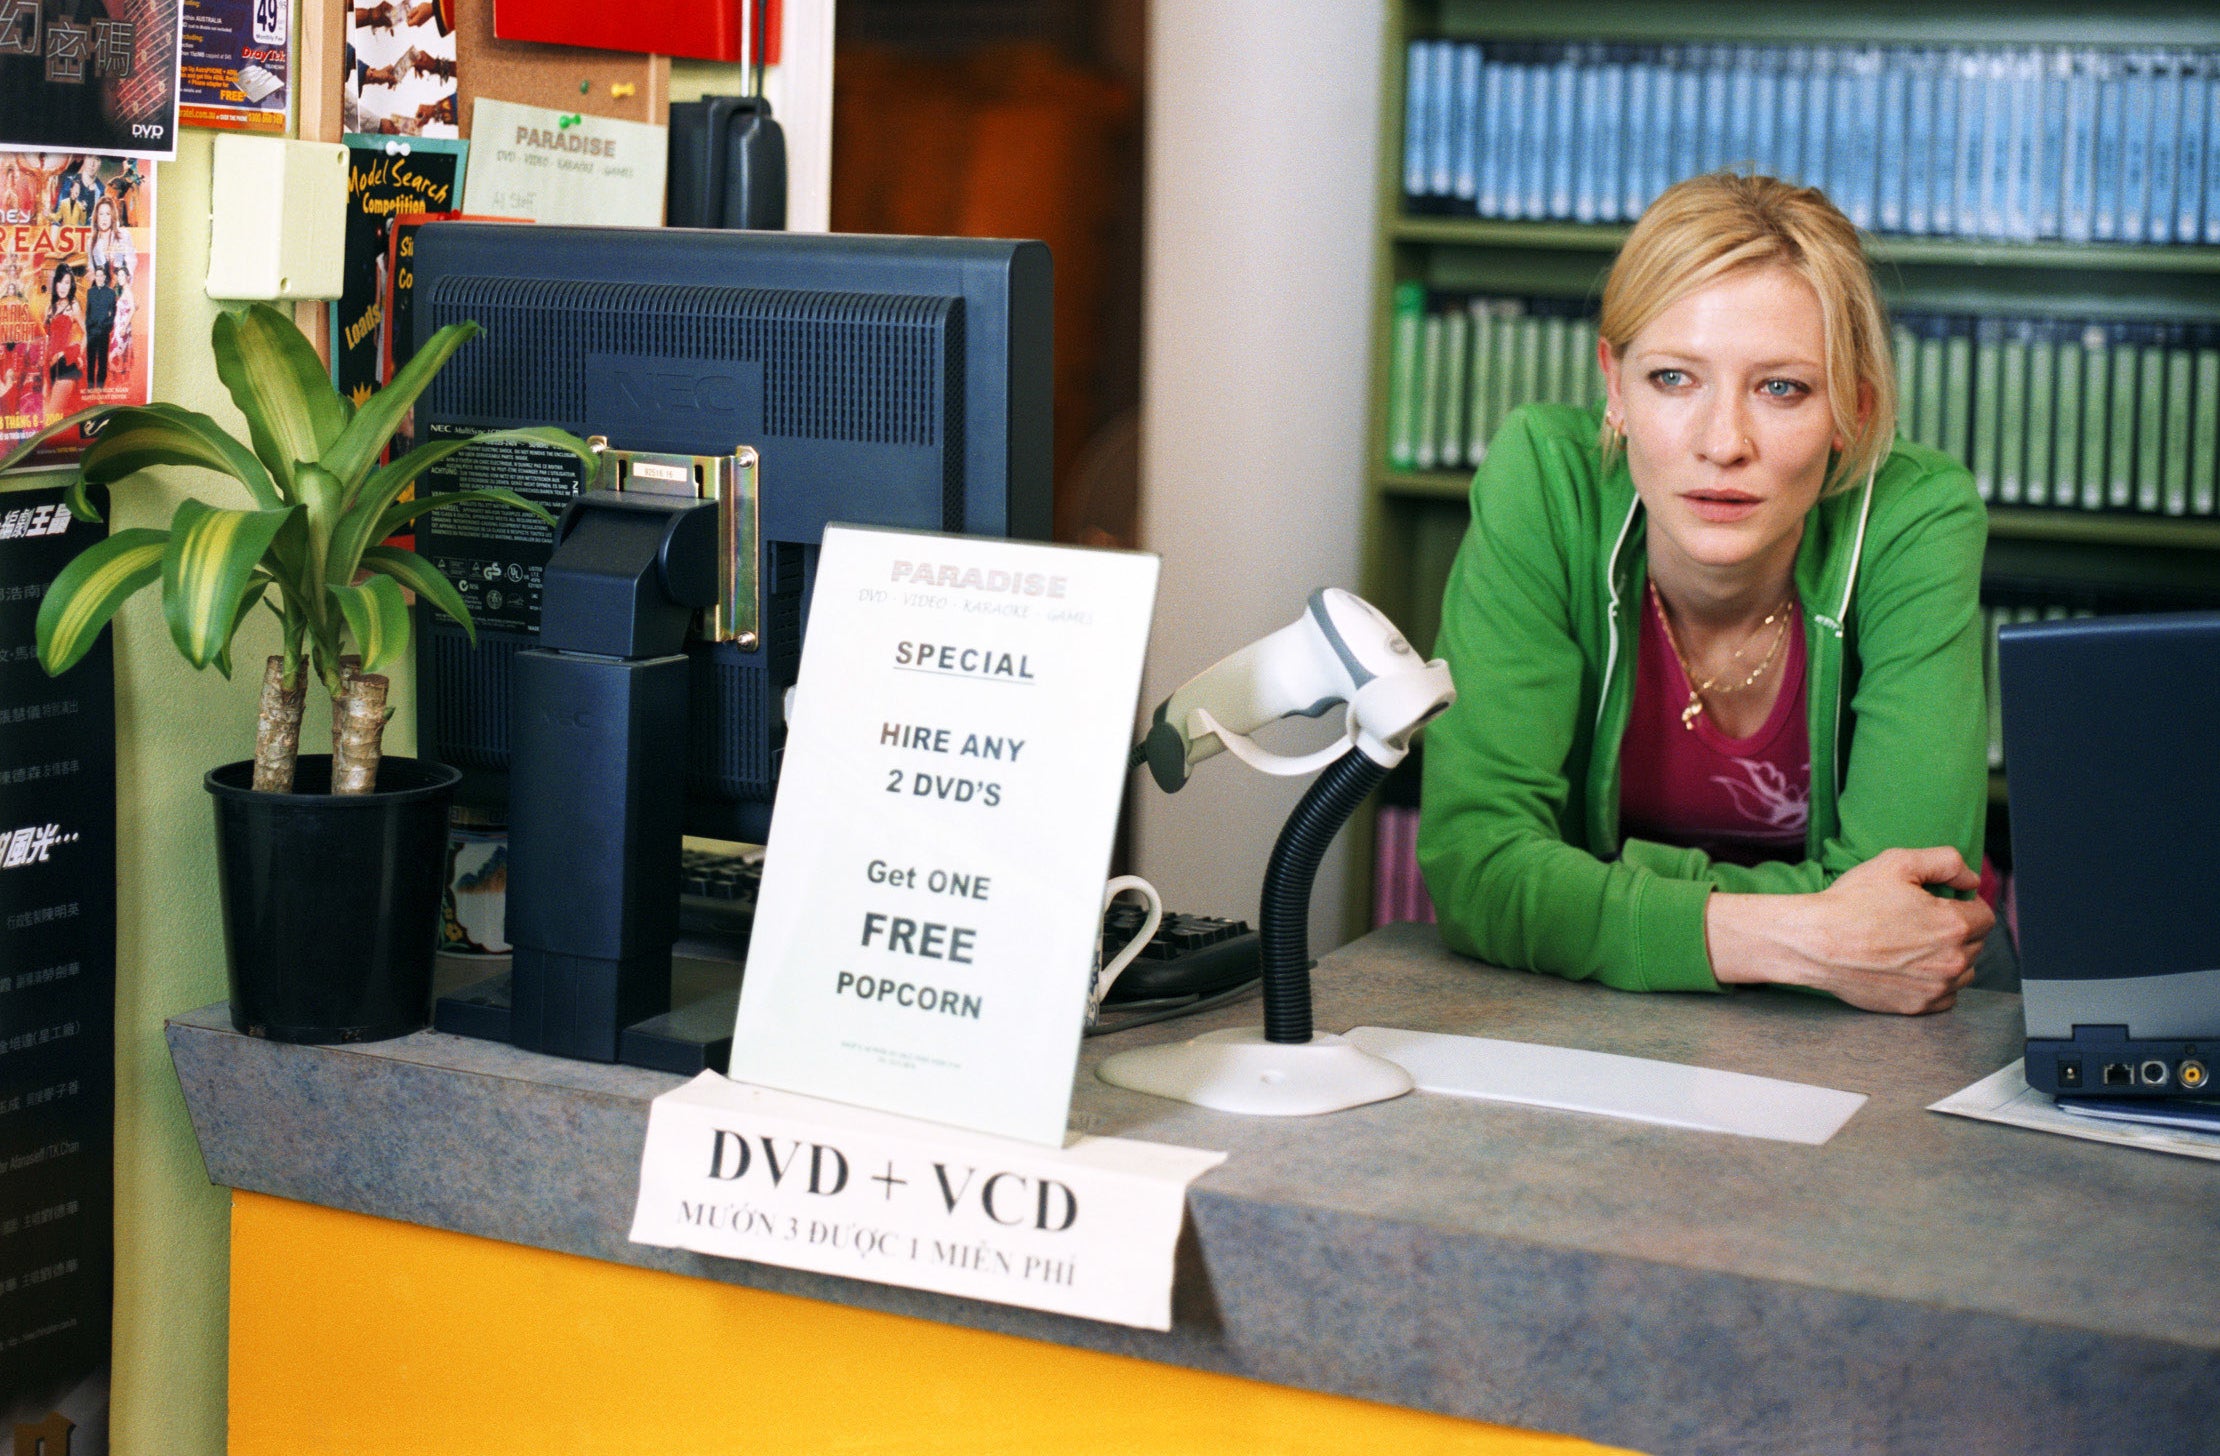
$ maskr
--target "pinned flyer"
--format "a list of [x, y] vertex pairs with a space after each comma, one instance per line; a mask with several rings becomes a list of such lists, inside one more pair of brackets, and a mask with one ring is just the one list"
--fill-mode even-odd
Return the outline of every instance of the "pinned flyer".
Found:
[[1055, 1146], [1062, 1144], [1159, 566], [1154, 555], [837, 526], [825, 532], [729, 1063], [733, 1079]]
[[1119, 1139], [1079, 1137], [1067, 1148], [1051, 1150], [727, 1081], [711, 1071], [653, 1102], [631, 1241], [1160, 1330], [1170, 1329], [1174, 1261], [1188, 1183], [1226, 1158], [1220, 1153]]

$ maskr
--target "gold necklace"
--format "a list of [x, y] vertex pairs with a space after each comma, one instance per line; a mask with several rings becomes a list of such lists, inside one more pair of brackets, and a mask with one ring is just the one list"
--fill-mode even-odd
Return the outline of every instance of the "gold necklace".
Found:
[[[1796, 600], [1794, 591], [1759, 623], [1759, 632], [1779, 622], [1765, 657], [1741, 682], [1721, 687], [1716, 675], [1699, 684], [1695, 680], [1693, 670], [1679, 643], [1668, 613], [1652, 577], [1648, 583], [1650, 595], [1673, 651], [1690, 686], [1690, 698], [1681, 715], [1683, 728], [1693, 732], [1696, 720], [1704, 711], [1704, 695], [1727, 696], [1755, 685], [1769, 671], [1785, 640], [1788, 626], [1786, 615]], [[1740, 661], [1744, 652], [1739, 649], [1732, 653], [1733, 660]]]

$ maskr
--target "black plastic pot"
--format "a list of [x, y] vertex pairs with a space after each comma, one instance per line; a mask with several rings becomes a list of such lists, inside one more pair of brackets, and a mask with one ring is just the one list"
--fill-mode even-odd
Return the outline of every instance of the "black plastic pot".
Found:
[[254, 793], [251, 760], [226, 764], [207, 773], [205, 783], [215, 802], [219, 875], [234, 1026], [246, 1034], [305, 1044], [368, 1041], [399, 1036], [429, 1025], [433, 968], [440, 923], [449, 809], [460, 772], [445, 765], [408, 758], [385, 757], [372, 795], [330, 795], [330, 755], [300, 756], [294, 793]]

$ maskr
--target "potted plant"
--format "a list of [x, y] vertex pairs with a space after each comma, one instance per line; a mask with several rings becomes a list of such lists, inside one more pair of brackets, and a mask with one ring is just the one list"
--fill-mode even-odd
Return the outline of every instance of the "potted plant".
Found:
[[[462, 596], [433, 565], [385, 540], [429, 509], [465, 501], [495, 501], [552, 521], [544, 510], [505, 488], [401, 498], [427, 468], [476, 441], [531, 439], [595, 459], [584, 440], [543, 426], [428, 442], [383, 465], [379, 460], [414, 402], [453, 353], [480, 331], [474, 322], [451, 325], [435, 333], [386, 386], [355, 407], [337, 393], [315, 349], [284, 313], [263, 304], [216, 318], [212, 342], [218, 374], [249, 426], [244, 444], [207, 416], [169, 404], [94, 408], [53, 424], [0, 462], [3, 471], [47, 437], [80, 424], [99, 423], [65, 496], [72, 515], [99, 520], [87, 487], [117, 485], [151, 464], [208, 467], [241, 483], [253, 504], [243, 510], [181, 500], [166, 529], [121, 529], [83, 552], [48, 587], [37, 621], [37, 653], [48, 674], [60, 674], [79, 660], [126, 599], [158, 582], [170, 636], [190, 664], [230, 675], [233, 637], [258, 603], [278, 617], [283, 650], [265, 663], [253, 758], [209, 771], [205, 783], [215, 798], [233, 1017], [241, 1031], [295, 1041], [370, 1040], [426, 1025], [454, 768], [382, 754], [389, 666], [408, 651], [410, 591], [475, 632]], [[301, 756], [298, 734], [310, 676], [332, 697], [332, 754]]]

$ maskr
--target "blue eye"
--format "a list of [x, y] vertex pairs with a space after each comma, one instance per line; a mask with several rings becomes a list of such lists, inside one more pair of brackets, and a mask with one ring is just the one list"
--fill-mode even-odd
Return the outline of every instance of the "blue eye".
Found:
[[1665, 368], [1652, 371], [1648, 377], [1655, 384], [1664, 388], [1675, 388], [1686, 380], [1685, 372], [1677, 369]]
[[1790, 399], [1799, 397], [1810, 392], [1807, 386], [1796, 380], [1784, 378], [1776, 378], [1763, 381], [1760, 389], [1773, 399]]

